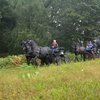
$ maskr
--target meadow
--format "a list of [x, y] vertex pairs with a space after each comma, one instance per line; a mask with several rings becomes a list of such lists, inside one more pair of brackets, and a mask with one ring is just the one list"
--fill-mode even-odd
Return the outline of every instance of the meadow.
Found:
[[[21, 56], [9, 56], [4, 58], [0, 58], [0, 68], [1, 66], [0, 73], [0, 100], [100, 100], [100, 59], [84, 61], [80, 62], [73, 62], [71, 58], [71, 60], [71, 63], [67, 65], [68, 64], [63, 64], [60, 66], [59, 66], [52, 64], [49, 66], [43, 65], [45, 66], [39, 67], [41, 66], [36, 67], [32, 65], [28, 66], [27, 65], [24, 58], [20, 55]], [[69, 57], [72, 58], [73, 55]]]

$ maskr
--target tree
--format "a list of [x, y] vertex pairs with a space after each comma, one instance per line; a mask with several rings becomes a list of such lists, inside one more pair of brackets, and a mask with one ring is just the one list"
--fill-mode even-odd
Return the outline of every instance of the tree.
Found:
[[[49, 43], [50, 38], [51, 40], [51, 34], [49, 34], [48, 29], [48, 20], [49, 20], [48, 16], [48, 12], [49, 8], [45, 9], [44, 4], [44, 2], [42, 1], [36, 0], [32, 1], [34, 0], [26, 0], [22, 1], [22, 0], [21, 1], [17, 0], [17, 3], [16, 0], [13, 0], [12, 7], [13, 5], [14, 11], [15, 11], [17, 15], [16, 20], [17, 20], [16, 27], [12, 30], [11, 35], [11, 42], [12, 40], [11, 44], [13, 48], [14, 46], [14, 50], [16, 50], [16, 52], [20, 52], [22, 50], [18, 48], [22, 48], [20, 46], [20, 44], [23, 39], [28, 40], [26, 39], [30, 38], [36, 41], [37, 44], [43, 46], [47, 46]], [[10, 0], [8, 1], [11, 2]]]
[[7, 52], [8, 50], [8, 43], [10, 43], [10, 35], [9, 34], [14, 27], [16, 23], [12, 9], [9, 3], [5, 0], [0, 0], [0, 51], [3, 52]]
[[[82, 1], [78, 0], [73, 0], [75, 1], [71, 0], [69, 1], [67, 0], [61, 0], [63, 1], [58, 1], [56, 4], [56, 1], [52, 2], [51, 7], [51, 11], [52, 17], [51, 15], [52, 22], [51, 20], [52, 24], [49, 26], [53, 27], [54, 31], [52, 32], [53, 34], [52, 36], [58, 40], [60, 44], [66, 47], [66, 48], [71, 50], [71, 44], [73, 40], [74, 40], [80, 43], [82, 40], [83, 42], [84, 40], [85, 46], [87, 41], [92, 40], [90, 41], [94, 40], [94, 36], [95, 37], [99, 34], [100, 34], [100, 32], [98, 30], [98, 29], [100, 25], [98, 22], [100, 18], [100, 7], [99, 0], [87, 0], [89, 1], [81, 0]], [[57, 13], [58, 12], [60, 13]]]
[[[56, 39], [59, 45], [59, 46], [63, 46], [65, 49], [65, 50], [69, 49], [68, 50], [72, 51], [72, 49], [71, 45], [73, 41], [75, 41], [79, 43], [83, 40], [86, 45], [86, 41], [91, 41], [100, 33], [98, 30], [100, 26], [100, 23], [98, 23], [100, 18], [100, 5], [99, 0], [87, 0], [89, 1], [83, 0], [12, 0], [14, 1], [10, 0], [4, 1], [6, 0], [1, 0], [0, 2], [2, 10], [1, 8], [0, 11], [0, 18], [2, 22], [2, 25], [0, 24], [2, 26], [0, 30], [2, 34], [0, 34], [1, 41], [0, 43], [3, 44], [4, 49], [1, 50], [7, 50], [12, 53], [12, 49], [13, 47], [13, 51], [18, 53], [19, 52], [21, 51], [21, 47], [20, 44], [23, 39], [28, 40], [26, 39], [30, 38], [36, 41], [37, 44], [41, 46], [50, 46], [51, 43], [53, 39]], [[5, 17], [3, 16], [8, 15]], [[4, 42], [4, 43], [1, 42], [5, 41]], [[11, 21], [9, 20], [12, 19]]]

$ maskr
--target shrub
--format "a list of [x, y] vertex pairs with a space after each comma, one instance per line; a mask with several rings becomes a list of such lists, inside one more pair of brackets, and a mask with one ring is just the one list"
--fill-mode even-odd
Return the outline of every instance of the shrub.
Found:
[[9, 56], [5, 58], [0, 58], [0, 68], [2, 68], [15, 67], [21, 65], [22, 63], [26, 62], [26, 60], [25, 56], [21, 55], [18, 56], [14, 55], [13, 56]]
[[[75, 61], [75, 54], [73, 53], [69, 53], [68, 55], [70, 59], [70, 61]], [[80, 62], [81, 60], [81, 55], [78, 55], [78, 58]]]

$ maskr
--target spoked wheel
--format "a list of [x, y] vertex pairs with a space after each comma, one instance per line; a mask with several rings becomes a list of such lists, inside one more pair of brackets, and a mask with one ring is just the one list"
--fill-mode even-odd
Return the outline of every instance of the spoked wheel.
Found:
[[70, 62], [70, 57], [69, 59], [68, 55], [64, 55], [64, 60], [65, 64], [69, 64]]
[[57, 56], [55, 61], [55, 65], [59, 65], [63, 64], [63, 60], [62, 57], [58, 56]]

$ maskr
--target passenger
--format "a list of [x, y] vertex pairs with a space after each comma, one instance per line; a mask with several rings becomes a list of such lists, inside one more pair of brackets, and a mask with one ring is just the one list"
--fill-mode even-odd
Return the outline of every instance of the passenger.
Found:
[[98, 47], [94, 41], [94, 45], [92, 46], [92, 50], [95, 54], [97, 51]]
[[87, 46], [87, 51], [86, 49], [87, 52], [91, 53], [91, 49], [93, 45], [90, 40], [89, 43]]
[[58, 47], [58, 42], [57, 44], [56, 40], [53, 40], [53, 43], [51, 45], [52, 53], [54, 53], [54, 52]]

